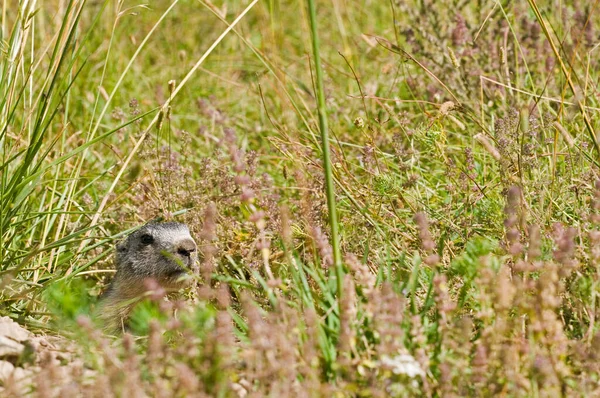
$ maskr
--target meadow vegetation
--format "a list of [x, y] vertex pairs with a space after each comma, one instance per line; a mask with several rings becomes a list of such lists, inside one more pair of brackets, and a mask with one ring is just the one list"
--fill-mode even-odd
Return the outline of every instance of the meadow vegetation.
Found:
[[[600, 394], [600, 300], [600, 151], [596, 133], [600, 130], [600, 22], [598, 1], [564, 0], [493, 1], [425, 0], [414, 1], [348, 0], [316, 1], [316, 20], [312, 20], [307, 1], [157, 0], [144, 4], [137, 0], [6, 0], [1, 3], [0, 88], [0, 315], [12, 318], [39, 336], [64, 336], [64, 347], [11, 359], [14, 365], [29, 370], [24, 381], [11, 374], [1, 379], [2, 396], [218, 396], [229, 397], [262, 396], [594, 396]], [[93, 314], [97, 298], [113, 274], [114, 243], [139, 225], [155, 219], [187, 222], [202, 252], [195, 285], [170, 297], [156, 287], [133, 313], [128, 333], [117, 336], [104, 335]], [[327, 121], [330, 162], [325, 162], [318, 108]], [[333, 184], [337, 218], [332, 221], [326, 190], [328, 178]], [[313, 47], [311, 21], [320, 40]]]

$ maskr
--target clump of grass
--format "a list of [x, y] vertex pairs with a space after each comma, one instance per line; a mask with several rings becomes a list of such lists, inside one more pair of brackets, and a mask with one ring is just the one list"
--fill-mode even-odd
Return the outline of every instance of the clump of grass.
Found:
[[[38, 347], [33, 360], [17, 365], [19, 371], [1, 381], [2, 393], [20, 395], [30, 391], [41, 396], [99, 395], [230, 396], [346, 396], [597, 395], [599, 221], [600, 187], [594, 129], [598, 121], [596, 35], [599, 27], [589, 6], [567, 1], [562, 9], [541, 8], [539, 3], [482, 4], [370, 2], [368, 7], [338, 3], [230, 2], [225, 6], [161, 1], [148, 6], [67, 1], [34, 9], [33, 2], [3, 8], [0, 62], [0, 233], [1, 311], [39, 333], [64, 335], [56, 352]], [[94, 302], [112, 272], [111, 243], [146, 220], [174, 218], [189, 224], [201, 251], [196, 283], [175, 296], [153, 287], [129, 319], [128, 332], [119, 336], [102, 335], [93, 318]]]

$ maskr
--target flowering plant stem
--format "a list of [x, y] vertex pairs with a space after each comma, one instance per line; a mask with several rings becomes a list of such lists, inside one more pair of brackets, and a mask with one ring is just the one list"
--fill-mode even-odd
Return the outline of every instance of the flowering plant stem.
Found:
[[319, 49], [319, 43], [316, 16], [316, 8], [313, 0], [307, 0], [308, 4], [312, 39], [313, 54], [314, 58], [316, 81], [316, 89], [320, 132], [321, 136], [323, 168], [324, 169], [326, 190], [333, 254], [333, 258], [336, 276], [336, 283], [338, 302], [341, 298], [343, 289], [342, 285], [343, 273], [343, 269], [339, 244], [339, 230], [337, 217], [334, 185], [331, 165], [328, 130], [326, 113], [325, 98], [323, 85], [322, 70]]

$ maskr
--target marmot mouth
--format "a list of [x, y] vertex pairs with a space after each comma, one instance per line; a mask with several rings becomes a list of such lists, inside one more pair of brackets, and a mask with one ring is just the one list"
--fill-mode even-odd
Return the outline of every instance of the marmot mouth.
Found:
[[177, 269], [175, 269], [167, 273], [167, 277], [172, 278], [176, 278], [181, 276], [185, 274], [187, 274], [187, 272], [185, 269], [181, 268]]

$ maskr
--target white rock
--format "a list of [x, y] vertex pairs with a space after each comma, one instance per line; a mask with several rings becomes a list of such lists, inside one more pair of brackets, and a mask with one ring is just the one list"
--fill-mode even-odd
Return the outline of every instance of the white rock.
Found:
[[8, 337], [13, 340], [18, 342], [22, 342], [30, 339], [32, 336], [30, 332], [23, 328], [17, 323], [10, 318], [5, 316], [6, 317], [0, 317], [0, 336]]
[[5, 381], [13, 372], [15, 368], [13, 364], [7, 361], [0, 360], [0, 380]]
[[15, 357], [15, 356], [19, 357], [25, 348], [24, 345], [7, 337], [0, 335], [0, 358], [4, 358], [10, 356]]

